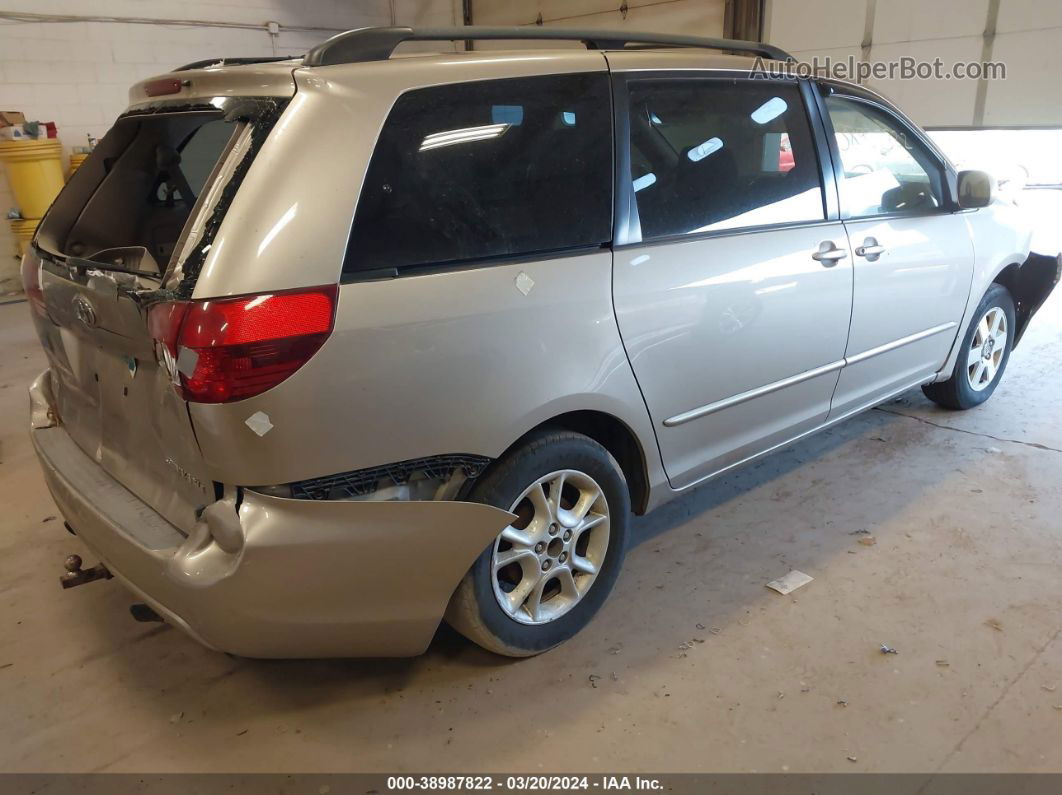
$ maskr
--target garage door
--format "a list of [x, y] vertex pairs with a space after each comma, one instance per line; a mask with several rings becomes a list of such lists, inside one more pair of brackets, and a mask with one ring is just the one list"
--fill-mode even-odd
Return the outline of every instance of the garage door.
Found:
[[[515, 3], [510, 0], [473, 0], [474, 25], [530, 25], [538, 23], [551, 27], [625, 29], [642, 32], [661, 32], [720, 37], [724, 34], [724, 0], [671, 0], [665, 3], [658, 0], [630, 0], [622, 4], [616, 0], [539, 0]], [[476, 42], [476, 49], [495, 47], [513, 48], [514, 44], [509, 42]], [[524, 47], [541, 47], [541, 43], [523, 42]], [[582, 46], [574, 43], [570, 46]]]
[[1052, 56], [1062, 45], [1062, 3], [1039, 0], [782, 0], [767, 0], [765, 27], [767, 40], [792, 52], [799, 60], [810, 61], [815, 55], [889, 62], [907, 56], [928, 62], [939, 56], [947, 68], [959, 61], [997, 61], [1006, 64], [1006, 80], [865, 80], [867, 86], [888, 96], [925, 127], [953, 127], [1062, 126], [1062, 88]]

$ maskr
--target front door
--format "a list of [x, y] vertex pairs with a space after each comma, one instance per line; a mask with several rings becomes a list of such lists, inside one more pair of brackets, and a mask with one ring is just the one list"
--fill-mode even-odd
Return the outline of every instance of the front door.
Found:
[[841, 212], [854, 254], [854, 292], [851, 330], [846, 354], [847, 364], [840, 377], [830, 419], [850, 413], [928, 379], [942, 367], [956, 337], [971, 285], [974, 251], [964, 215], [948, 208], [944, 165], [913, 129], [883, 106], [868, 100], [835, 92], [823, 99], [828, 123], [836, 143]]
[[[678, 489], [817, 427], [826, 419], [844, 355], [852, 295], [852, 257], [841, 221], [830, 221], [816, 145], [800, 89], [796, 83], [654, 75], [622, 72], [617, 93], [620, 139], [621, 196], [629, 193], [627, 223], [614, 256], [614, 303], [623, 341], [655, 426], [667, 474]], [[629, 142], [624, 140], [624, 121], [629, 121]]]

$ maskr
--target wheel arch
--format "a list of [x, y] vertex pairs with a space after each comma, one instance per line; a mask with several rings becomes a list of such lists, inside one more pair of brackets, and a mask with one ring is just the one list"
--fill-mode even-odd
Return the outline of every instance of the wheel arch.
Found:
[[1012, 262], [1001, 269], [991, 282], [1004, 286], [1010, 293], [1015, 303], [1016, 324], [1013, 347], [1017, 346], [1032, 317], [1048, 297], [1059, 280], [1059, 276], [1062, 271], [1062, 254], [1054, 257], [1033, 252], [1022, 262]]
[[635, 432], [624, 422], [612, 414], [598, 410], [584, 409], [565, 412], [540, 422], [522, 435], [507, 448], [499, 458], [503, 457], [519, 445], [529, 436], [544, 430], [565, 430], [580, 433], [601, 444], [616, 460], [627, 482], [631, 500], [631, 511], [640, 516], [648, 510], [650, 491], [648, 464], [643, 448]]

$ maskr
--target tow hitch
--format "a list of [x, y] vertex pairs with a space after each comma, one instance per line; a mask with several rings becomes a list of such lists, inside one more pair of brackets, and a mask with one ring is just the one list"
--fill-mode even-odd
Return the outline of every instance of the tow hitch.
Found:
[[85, 584], [100, 579], [109, 579], [113, 577], [108, 569], [101, 563], [88, 569], [82, 569], [82, 558], [75, 554], [66, 558], [63, 565], [67, 572], [60, 576], [61, 585], [65, 589]]

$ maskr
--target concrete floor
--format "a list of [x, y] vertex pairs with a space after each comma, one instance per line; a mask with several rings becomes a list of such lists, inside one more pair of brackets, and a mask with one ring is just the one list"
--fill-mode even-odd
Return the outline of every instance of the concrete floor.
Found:
[[[1062, 422], [1062, 290], [1039, 315], [991, 402], [963, 415], [937, 410], [918, 391], [697, 491], [636, 523], [636, 540], [618, 586], [600, 616], [577, 639], [545, 656], [513, 663], [483, 653], [444, 628], [423, 658], [393, 661], [260, 662], [237, 659], [205, 650], [173, 628], [133, 623], [126, 611], [131, 599], [116, 583], [97, 583], [64, 593], [56, 582], [64, 555], [81, 550], [57, 517], [27, 440], [26, 384], [45, 366], [23, 304], [0, 306], [0, 627], [0, 769], [7, 771], [836, 771], [1062, 771]], [[763, 586], [794, 567], [815, 576], [814, 582], [786, 598]], [[863, 546], [858, 530], [868, 530], [878, 543]], [[900, 653], [881, 654], [882, 642]]]

